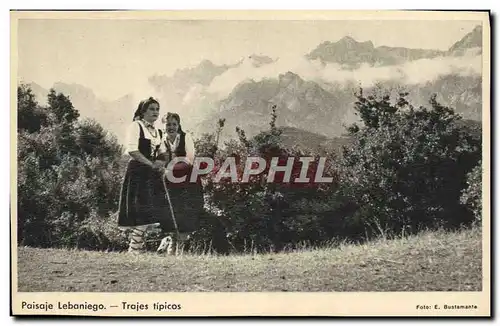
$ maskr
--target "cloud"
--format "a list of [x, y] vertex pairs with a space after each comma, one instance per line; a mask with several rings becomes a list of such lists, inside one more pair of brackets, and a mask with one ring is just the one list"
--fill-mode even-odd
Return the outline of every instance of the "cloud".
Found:
[[154, 87], [148, 82], [147, 78], [138, 78], [133, 81], [129, 83], [128, 89], [130, 89], [133, 100], [137, 104], [141, 101], [150, 97], [159, 98], [161, 97], [161, 93], [156, 91]]
[[344, 70], [339, 64], [331, 63], [324, 66], [319, 61], [310, 61], [301, 56], [281, 58], [273, 63], [259, 67], [254, 67], [247, 59], [239, 67], [231, 69], [214, 79], [207, 89], [208, 92], [215, 93], [221, 98], [227, 97], [236, 84], [249, 80], [260, 81], [266, 78], [275, 78], [288, 71], [294, 72], [304, 79], [322, 82], [338, 83], [357, 82], [363, 87], [369, 87], [374, 85], [378, 82], [393, 81], [408, 85], [419, 84], [435, 80], [441, 76], [456, 73], [463, 75], [481, 75], [482, 61], [479, 49], [471, 49], [462, 56], [449, 56], [417, 60], [398, 65], [373, 67], [366, 64], [355, 70]]
[[208, 92], [217, 94], [221, 98], [226, 97], [236, 85], [247, 80], [253, 80], [257, 82], [267, 78], [277, 78], [279, 74], [282, 74], [291, 71], [295, 72], [302, 76], [301, 73], [311, 70], [311, 65], [302, 57], [285, 57], [287, 56], [278, 58], [275, 62], [256, 67], [251, 60], [244, 60], [238, 67], [230, 69], [221, 75], [214, 78], [214, 79], [207, 89]]
[[[210, 85], [193, 84], [184, 90], [182, 87], [178, 89], [170, 85], [160, 94], [156, 94], [150, 83], [139, 83], [133, 87], [137, 103], [141, 99], [148, 96], [158, 96], [162, 102], [167, 104], [163, 107], [174, 108], [184, 117], [190, 117], [182, 122], [185, 129], [195, 129], [198, 123], [219, 110], [219, 101], [227, 98], [239, 83], [252, 80], [258, 82], [267, 79], [277, 79], [280, 74], [284, 74], [290, 71], [298, 75], [305, 80], [315, 81], [329, 90], [327, 83], [336, 88], [350, 87], [354, 84], [367, 88], [373, 86], [379, 82], [392, 82], [403, 85], [411, 85], [422, 84], [433, 81], [440, 77], [454, 73], [465, 75], [481, 75], [482, 61], [479, 49], [473, 49], [460, 56], [449, 56], [417, 60], [398, 65], [373, 67], [366, 64], [355, 70], [345, 70], [338, 64], [332, 63], [324, 65], [317, 61], [311, 61], [304, 58], [304, 56], [292, 55], [282, 56], [271, 63], [256, 67], [251, 59], [245, 58], [240, 65], [229, 69], [213, 79]], [[353, 117], [346, 116], [345, 120], [352, 120]]]
[[472, 50], [467, 52], [464, 56], [456, 57], [451, 56], [445, 57], [440, 57], [432, 59], [423, 59], [407, 63], [402, 67], [405, 74], [405, 80], [407, 84], [419, 84], [434, 80], [442, 76], [455, 73], [466, 76], [482, 74], [482, 57]]
[[194, 85], [190, 87], [188, 91], [184, 96], [182, 99], [182, 104], [184, 105], [188, 105], [197, 104], [203, 95], [204, 86], [200, 84], [194, 84]]

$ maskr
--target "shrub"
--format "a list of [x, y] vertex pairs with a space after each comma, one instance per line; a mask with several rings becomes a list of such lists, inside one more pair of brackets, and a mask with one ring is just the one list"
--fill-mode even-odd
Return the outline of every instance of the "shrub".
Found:
[[376, 94], [365, 97], [360, 91], [355, 107], [364, 125], [348, 128], [355, 140], [353, 146], [345, 149], [342, 164], [341, 183], [363, 213], [360, 217], [365, 225], [372, 230], [383, 230], [398, 234], [402, 231], [415, 232], [422, 228], [437, 226], [454, 227], [471, 222], [471, 216], [459, 202], [460, 193], [466, 183], [466, 174], [477, 162], [481, 153], [480, 142], [465, 131], [460, 124], [461, 118], [450, 109], [441, 105], [432, 97], [430, 101], [430, 108], [415, 108], [407, 102], [405, 93], [401, 93], [395, 103], [391, 103], [389, 94]]
[[478, 161], [480, 162], [474, 167], [472, 171], [467, 174], [467, 187], [463, 190], [461, 198], [461, 203], [466, 206], [471, 210], [474, 215], [476, 222], [480, 223], [482, 220], [482, 161]]
[[[326, 222], [323, 216], [313, 215], [306, 207], [299, 208], [300, 200], [320, 202], [320, 197], [327, 198], [324, 194], [330, 189], [330, 184], [324, 189], [316, 185], [306, 184], [300, 187], [281, 183], [267, 183], [266, 179], [269, 172], [269, 163], [274, 156], [279, 158], [279, 165], [284, 165], [289, 157], [297, 158], [301, 156], [318, 156], [313, 153], [305, 153], [293, 148], [287, 148], [281, 141], [281, 130], [275, 126], [276, 114], [275, 107], [271, 113], [270, 129], [260, 133], [248, 140], [245, 131], [236, 127], [237, 140], [231, 140], [225, 143], [225, 147], [216, 149], [214, 153], [216, 168], [204, 181], [208, 207], [214, 207], [213, 213], [220, 212], [206, 228], [213, 231], [201, 230], [197, 235], [211, 237], [214, 230], [218, 230], [218, 239], [222, 239], [221, 232], [225, 232], [228, 245], [232, 250], [241, 251], [267, 251], [271, 249], [277, 251], [281, 250], [285, 245], [293, 245], [305, 240], [313, 242], [323, 240], [326, 236], [324, 231]], [[248, 157], [257, 156], [264, 159], [267, 164], [263, 172], [258, 175], [251, 176], [248, 183], [234, 182], [228, 177], [216, 182], [215, 177], [224, 162], [228, 159], [234, 159], [237, 169], [238, 178], [242, 177]], [[300, 174], [301, 163], [296, 159], [292, 175], [292, 180]], [[315, 164], [311, 165], [308, 176], [314, 178]], [[282, 180], [284, 172], [277, 172], [275, 180]], [[331, 168], [327, 165], [326, 172], [331, 173]], [[205, 136], [205, 140], [218, 138]], [[204, 146], [204, 148], [212, 148], [213, 144]], [[204, 242], [214, 240], [206, 238]]]
[[18, 137], [18, 240], [20, 244], [32, 246], [51, 247], [57, 246], [68, 247], [103, 248], [107, 246], [120, 248], [122, 239], [111, 228], [110, 211], [117, 210], [122, 168], [121, 149], [114, 137], [107, 135], [101, 126], [94, 121], [88, 120], [78, 121], [79, 114], [66, 96], [51, 91], [48, 96], [49, 106], [40, 107], [28, 87], [21, 85], [18, 89], [18, 108], [19, 112]]

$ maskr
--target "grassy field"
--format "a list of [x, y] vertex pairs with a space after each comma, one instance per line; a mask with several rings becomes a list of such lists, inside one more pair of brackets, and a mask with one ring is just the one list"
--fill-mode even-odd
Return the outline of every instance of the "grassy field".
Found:
[[218, 256], [210, 255], [200, 256], [187, 254], [175, 257], [158, 255], [154, 253], [136, 255], [125, 253], [112, 253], [54, 249], [18, 248], [18, 286], [20, 292], [39, 291], [133, 292], [206, 291], [418, 291], [482, 291], [481, 234], [477, 228], [453, 233], [439, 232], [428, 232], [415, 236], [394, 240], [381, 240], [359, 245], [343, 245], [334, 248], [312, 249], [289, 253], [273, 254]]

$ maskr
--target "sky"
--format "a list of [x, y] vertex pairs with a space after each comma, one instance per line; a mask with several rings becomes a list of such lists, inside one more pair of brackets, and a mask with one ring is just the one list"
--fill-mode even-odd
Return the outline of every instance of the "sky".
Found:
[[376, 47], [381, 45], [446, 50], [480, 23], [475, 21], [444, 20], [440, 21], [354, 21], [208, 21], [125, 20], [47, 19], [21, 19], [18, 26], [18, 76], [21, 81], [38, 83], [45, 88], [50, 88], [55, 82], [76, 83], [90, 87], [100, 99], [113, 100], [133, 91], [148, 92], [148, 77], [155, 75], [171, 75], [178, 69], [195, 66], [205, 58], [217, 64], [232, 64], [251, 54], [267, 55], [281, 60], [306, 54], [324, 41], [336, 41], [345, 36], [350, 36], [359, 41], [372, 41]]

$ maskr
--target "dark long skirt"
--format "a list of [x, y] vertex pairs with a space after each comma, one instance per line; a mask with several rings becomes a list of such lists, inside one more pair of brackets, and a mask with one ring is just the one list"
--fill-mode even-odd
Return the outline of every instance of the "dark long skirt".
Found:
[[[119, 206], [118, 225], [123, 227], [127, 227], [159, 223], [163, 232], [167, 233], [176, 231], [175, 228], [161, 175], [149, 167], [135, 160], [130, 159], [122, 186]], [[196, 183], [191, 183], [187, 182], [179, 184], [172, 184], [167, 181], [167, 186], [173, 209], [175, 218], [179, 232], [184, 233], [194, 232], [199, 229], [200, 219], [203, 215], [204, 209], [203, 190], [200, 180]], [[190, 169], [182, 171], [179, 171], [180, 175], [189, 174]]]
[[128, 227], [158, 223], [162, 224], [168, 219], [170, 219], [170, 214], [161, 177], [161, 175], [150, 167], [132, 159], [129, 161], [121, 190], [119, 205], [118, 225], [124, 227]]

